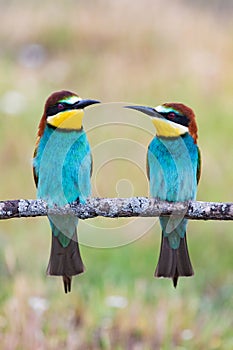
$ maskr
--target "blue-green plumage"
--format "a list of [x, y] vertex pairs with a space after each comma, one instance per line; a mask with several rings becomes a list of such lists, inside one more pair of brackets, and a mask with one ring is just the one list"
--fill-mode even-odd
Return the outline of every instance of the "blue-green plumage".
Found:
[[[198, 148], [193, 139], [188, 133], [176, 138], [167, 138], [155, 137], [150, 144], [148, 150], [148, 165], [150, 184], [150, 195], [161, 200], [174, 201], [185, 201], [192, 200], [196, 197], [197, 185], [197, 172], [199, 157]], [[180, 238], [184, 238], [187, 224], [187, 219], [161, 217], [160, 222], [162, 227], [163, 235], [168, 238], [171, 249], [178, 249], [180, 242]]]
[[[84, 203], [86, 198], [90, 195], [91, 191], [90, 177], [91, 173], [91, 158], [90, 147], [84, 130], [77, 131], [75, 130], [71, 131], [55, 129], [50, 126], [46, 125], [43, 136], [42, 136], [38, 145], [36, 157], [34, 159], [34, 165], [35, 173], [38, 177], [37, 192], [37, 197], [45, 200], [51, 208], [53, 205], [63, 206], [76, 200]], [[67, 216], [63, 217], [57, 216], [50, 216], [50, 223], [53, 233], [59, 240], [63, 247], [67, 246], [75, 232], [78, 221], [76, 217]]]
[[[91, 185], [90, 181], [92, 162], [90, 147], [85, 133], [82, 127], [83, 109], [87, 106], [100, 102], [95, 100], [83, 100], [77, 95], [71, 92], [63, 90], [53, 93], [46, 101], [43, 115], [40, 122], [38, 132], [38, 138], [34, 155], [33, 164], [34, 176], [37, 187], [37, 197], [46, 201], [49, 207], [57, 206], [62, 207], [69, 203], [76, 201], [84, 203], [86, 199], [91, 194]], [[77, 228], [78, 220], [75, 216], [69, 215], [50, 215], [49, 220], [52, 231], [52, 241], [50, 257], [47, 272], [50, 275], [59, 275], [63, 276], [65, 292], [71, 291], [71, 277], [84, 271], [84, 266], [81, 257], [77, 240]]]
[[[200, 164], [200, 153], [197, 144], [197, 127], [193, 111], [188, 107], [181, 103], [166, 103], [155, 108], [143, 106], [127, 106], [127, 107], [149, 115], [156, 129], [156, 136], [151, 142], [148, 148], [147, 163], [148, 176], [150, 184], [150, 195], [160, 200], [175, 202], [180, 201], [188, 201], [196, 198], [197, 186], [200, 176], [201, 167]], [[173, 284], [176, 287], [179, 276], [190, 276], [194, 274], [189, 256], [186, 235], [187, 220], [183, 218], [185, 213], [179, 216], [171, 215], [168, 217], [161, 217], [160, 222], [162, 229], [162, 238], [159, 259], [155, 272], [155, 277], [169, 277], [173, 279]]]

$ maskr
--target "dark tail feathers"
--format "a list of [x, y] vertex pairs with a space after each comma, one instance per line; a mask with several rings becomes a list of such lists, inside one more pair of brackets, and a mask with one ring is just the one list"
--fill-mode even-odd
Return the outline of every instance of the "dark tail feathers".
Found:
[[187, 244], [186, 239], [186, 235], [180, 239], [180, 245], [178, 249], [172, 249], [169, 244], [168, 238], [163, 236], [162, 237], [160, 254], [158, 264], [155, 271], [155, 277], [163, 277], [172, 278], [174, 287], [176, 288], [179, 276], [190, 276], [194, 275], [194, 273], [189, 256]]
[[57, 237], [52, 234], [52, 241], [50, 257], [49, 262], [47, 269], [47, 275], [63, 276], [64, 289], [66, 293], [71, 291], [71, 286], [72, 276], [82, 273], [84, 271], [84, 267], [80, 253], [79, 248], [77, 241], [77, 234], [75, 233], [73, 237], [68, 246], [64, 248], [59, 241]]

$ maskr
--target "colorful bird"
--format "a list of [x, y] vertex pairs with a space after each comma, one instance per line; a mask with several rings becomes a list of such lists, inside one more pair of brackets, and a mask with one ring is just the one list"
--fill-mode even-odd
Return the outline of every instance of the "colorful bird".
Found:
[[[156, 129], [156, 135], [149, 145], [147, 156], [147, 171], [150, 184], [150, 195], [161, 200], [165, 200], [173, 202], [194, 200], [196, 198], [197, 186], [200, 177], [201, 165], [200, 151], [197, 145], [197, 127], [193, 110], [181, 103], [166, 103], [155, 108], [140, 106], [127, 106], [127, 107], [144, 113], [150, 116]], [[194, 274], [189, 256], [186, 238], [187, 219], [183, 216], [179, 217], [172, 215], [169, 217], [160, 217], [160, 222], [162, 229], [162, 239], [159, 259], [155, 273], [155, 277], [165, 277], [172, 278], [174, 287], [176, 287], [179, 276], [190, 276]]]
[[[36, 146], [33, 161], [33, 167], [34, 177], [37, 188], [37, 197], [46, 201], [49, 207], [57, 206], [61, 207], [74, 201], [85, 203], [86, 198], [91, 194], [91, 184], [90, 182], [92, 165], [92, 158], [89, 143], [85, 131], [83, 130], [82, 121], [84, 114], [84, 108], [88, 106], [100, 102], [95, 100], [85, 99], [80, 98], [77, 94], [67, 91], [59, 91], [52, 94], [46, 101], [43, 115], [39, 124]], [[77, 232], [76, 227], [79, 220], [74, 216], [69, 216], [49, 215], [49, 220], [52, 231], [52, 243], [50, 257], [47, 272], [48, 275], [62, 276], [63, 280], [65, 293], [70, 292], [72, 276], [84, 272], [84, 266], [80, 254], [77, 238]]]

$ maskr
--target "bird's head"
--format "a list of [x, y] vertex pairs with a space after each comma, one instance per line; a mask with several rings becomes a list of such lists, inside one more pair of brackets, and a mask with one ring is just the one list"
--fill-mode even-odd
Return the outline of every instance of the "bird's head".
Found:
[[38, 134], [39, 138], [43, 133], [46, 126], [47, 125], [55, 128], [71, 130], [80, 130], [82, 127], [82, 121], [84, 113], [84, 108], [88, 106], [99, 102], [99, 101], [88, 99], [83, 99], [73, 92], [62, 90], [54, 93], [50, 95], [45, 104], [43, 116], [42, 116], [39, 127]]
[[165, 103], [154, 108], [150, 107], [142, 106], [126, 106], [126, 108], [134, 109], [144, 113], [150, 116], [155, 127], [157, 136], [162, 137], [178, 137], [188, 132], [193, 137], [195, 144], [197, 140], [197, 127], [195, 119], [195, 115], [192, 109], [181, 103]]

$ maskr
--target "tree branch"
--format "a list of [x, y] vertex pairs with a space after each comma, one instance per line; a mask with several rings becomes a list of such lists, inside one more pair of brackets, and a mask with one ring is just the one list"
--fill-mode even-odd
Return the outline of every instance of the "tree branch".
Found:
[[133, 197], [131, 198], [91, 198], [87, 200], [85, 205], [75, 202], [62, 208], [57, 207], [49, 208], [44, 200], [14, 200], [0, 201], [0, 220], [14, 218], [27, 217], [46, 216], [50, 214], [64, 215], [71, 214], [83, 219], [93, 218], [99, 216], [112, 218], [123, 217], [154, 217], [171, 215], [182, 216], [184, 215], [186, 219], [199, 220], [233, 220], [233, 203], [201, 202], [200, 201], [180, 202], [173, 203], [171, 202], [159, 201], [153, 198], [139, 197]]

